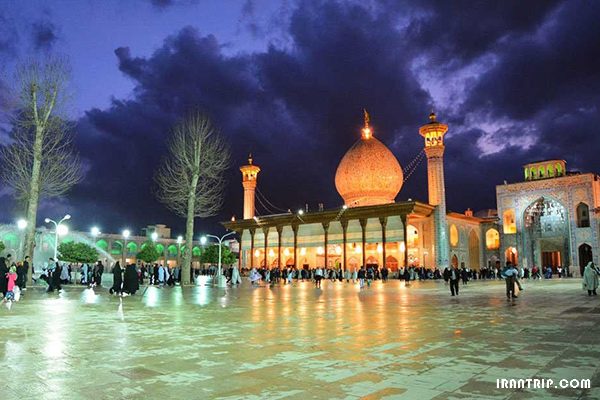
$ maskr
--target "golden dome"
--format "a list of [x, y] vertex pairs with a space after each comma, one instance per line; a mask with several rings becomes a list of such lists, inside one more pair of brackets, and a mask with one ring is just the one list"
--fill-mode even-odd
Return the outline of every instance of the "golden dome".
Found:
[[365, 126], [362, 130], [362, 137], [345, 154], [337, 168], [335, 179], [336, 189], [348, 207], [352, 207], [393, 203], [403, 184], [403, 173], [399, 162], [390, 150], [380, 141], [373, 136], [372, 129], [369, 125], [369, 117], [365, 110]]

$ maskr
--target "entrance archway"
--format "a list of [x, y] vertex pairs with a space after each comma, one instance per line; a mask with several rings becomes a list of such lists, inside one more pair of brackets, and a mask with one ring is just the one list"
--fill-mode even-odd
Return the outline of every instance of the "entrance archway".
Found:
[[523, 257], [522, 262], [527, 263], [530, 268], [534, 266], [551, 266], [564, 265], [565, 259], [565, 255], [569, 254], [569, 248], [567, 220], [567, 213], [565, 207], [559, 202], [552, 198], [540, 197], [529, 205], [525, 210], [523, 215], [524, 229]]
[[507, 247], [505, 254], [505, 258], [507, 262], [511, 262], [514, 265], [518, 265], [518, 253], [516, 248], [514, 247], [509, 247], [508, 249]]
[[578, 249], [579, 257], [580, 273], [582, 277], [585, 266], [590, 262], [593, 261], [593, 257], [592, 248], [591, 246], [585, 243], [581, 245], [580, 245]]
[[391, 256], [387, 256], [386, 259], [386, 267], [391, 270], [394, 271], [398, 269], [398, 261], [395, 257]]
[[457, 254], [454, 254], [451, 259], [451, 265], [454, 267], [458, 267], [458, 259], [456, 255]]

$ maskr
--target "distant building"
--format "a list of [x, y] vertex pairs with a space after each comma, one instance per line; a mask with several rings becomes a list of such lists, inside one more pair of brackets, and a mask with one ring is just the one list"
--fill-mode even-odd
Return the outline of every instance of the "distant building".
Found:
[[[171, 229], [162, 224], [155, 224], [142, 229], [142, 235], [131, 235], [126, 240], [122, 234], [104, 233], [94, 236], [90, 232], [70, 231], [67, 235], [59, 237], [59, 243], [73, 241], [87, 243], [96, 247], [100, 254], [100, 259], [110, 264], [119, 261], [133, 264], [137, 259], [137, 253], [150, 241], [153, 231], [158, 234], [156, 246], [161, 256], [157, 262], [174, 266], [181, 262], [181, 256], [185, 243], [178, 244], [177, 238], [171, 238]], [[45, 262], [54, 255], [54, 231], [45, 227], [41, 227], [36, 230], [36, 245], [34, 255], [34, 265], [38, 266]], [[0, 238], [6, 246], [4, 254], [11, 254], [17, 259], [21, 258], [22, 247], [21, 245], [22, 235], [14, 225], [0, 225]], [[200, 257], [202, 246], [199, 240], [193, 242], [192, 256], [192, 265], [196, 268], [200, 266]], [[231, 252], [239, 252], [239, 244], [234, 240], [228, 240], [223, 243], [231, 248]]]

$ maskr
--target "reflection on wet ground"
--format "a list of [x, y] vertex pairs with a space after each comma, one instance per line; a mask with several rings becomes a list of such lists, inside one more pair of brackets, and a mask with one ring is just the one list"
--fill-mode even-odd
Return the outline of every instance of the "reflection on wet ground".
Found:
[[[326, 282], [320, 291], [307, 282], [286, 286], [252, 288], [245, 282], [241, 288], [218, 289], [204, 286], [189, 288], [143, 288], [136, 296], [121, 298], [110, 296], [106, 289], [85, 289], [70, 287], [60, 294], [48, 294], [36, 289], [27, 291], [21, 302], [1, 308], [0, 366], [1, 370], [0, 398], [5, 399], [257, 399], [377, 399], [572, 398], [600, 399], [600, 302], [597, 297], [588, 298], [581, 290], [580, 280], [528, 282], [522, 296], [514, 302], [505, 301], [503, 282], [474, 282], [461, 289], [460, 297], [452, 298], [442, 282], [416, 283], [407, 288], [397, 280], [362, 290], [351, 284]], [[496, 378], [592, 379], [592, 389], [496, 389]]]

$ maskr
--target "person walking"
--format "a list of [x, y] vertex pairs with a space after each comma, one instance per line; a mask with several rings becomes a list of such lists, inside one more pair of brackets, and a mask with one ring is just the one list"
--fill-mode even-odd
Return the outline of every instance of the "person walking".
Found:
[[56, 290], [60, 292], [62, 289], [61, 280], [62, 268], [59, 262], [54, 260], [53, 258], [50, 258], [50, 266], [53, 261], [54, 264], [51, 276], [49, 280], [50, 284], [46, 292], [52, 292]]
[[449, 278], [449, 283], [452, 297], [453, 296], [458, 296], [459, 292], [459, 279], [463, 278], [463, 282], [467, 281], [466, 280], [466, 277], [462, 275], [464, 275], [464, 269], [460, 272], [457, 266], [453, 266], [450, 270], [448, 280]]
[[594, 263], [590, 261], [586, 266], [584, 270], [583, 277], [583, 285], [586, 290], [587, 288], [588, 296], [597, 295], [597, 289], [599, 285], [599, 276], [600, 272], [595, 268]]
[[123, 280], [121, 267], [119, 261], [117, 261], [114, 265], [112, 269], [113, 279], [113, 284], [109, 291], [110, 294], [115, 294], [120, 295], [122, 292], [122, 288]]
[[359, 284], [360, 289], [362, 289], [363, 288], [365, 283], [366, 271], [365, 272], [364, 266], [361, 266], [359, 270], [358, 269], [357, 277]]
[[506, 295], [508, 300], [513, 299], [518, 297], [515, 292], [516, 281], [515, 282], [518, 271], [514, 267], [510, 261], [507, 261], [506, 268], [502, 271], [501, 276], [505, 278], [506, 286]]
[[239, 271], [238, 267], [234, 265], [231, 274], [231, 284], [233, 285], [237, 285], [242, 283], [242, 280]]
[[94, 269], [94, 277], [95, 285], [99, 287], [101, 287], [103, 273], [104, 271], [104, 266], [100, 260], [98, 260]]
[[22, 290], [25, 290], [25, 288], [27, 277], [27, 271], [29, 267], [29, 265], [27, 261], [29, 257], [25, 257], [24, 261], [21, 263], [17, 263], [16, 271], [17, 275], [16, 285]]
[[9, 271], [8, 265], [7, 265], [5, 257], [0, 257], [0, 292], [4, 298], [6, 296], [8, 289], [8, 280], [7, 275]]
[[316, 288], [321, 288], [321, 281], [323, 277], [323, 270], [319, 267], [317, 267], [314, 273], [315, 285]]
[[125, 296], [126, 294], [133, 295], [139, 290], [139, 280], [138, 275], [135, 264], [130, 264], [126, 266], [124, 273], [123, 286], [123, 295]]

